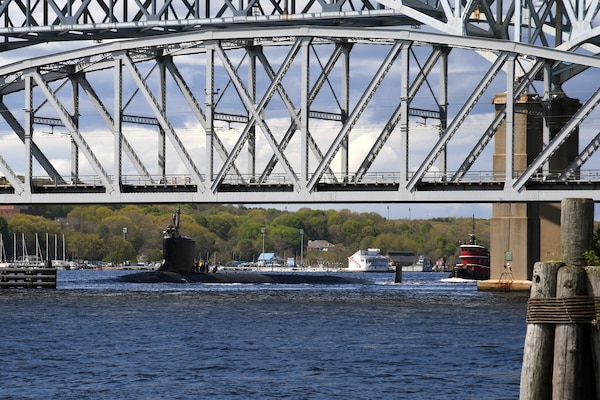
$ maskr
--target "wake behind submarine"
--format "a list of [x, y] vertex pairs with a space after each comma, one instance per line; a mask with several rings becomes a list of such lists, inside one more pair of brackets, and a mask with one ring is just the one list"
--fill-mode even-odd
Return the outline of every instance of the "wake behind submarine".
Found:
[[266, 273], [219, 271], [212, 272], [198, 271], [195, 265], [195, 241], [191, 238], [180, 234], [179, 226], [180, 220], [180, 208], [173, 216], [173, 222], [163, 233], [163, 259], [160, 267], [154, 271], [148, 271], [130, 274], [119, 277], [122, 281], [138, 283], [222, 283], [226, 284], [241, 283], [303, 284], [347, 284], [370, 283], [366, 280], [355, 278], [321, 274], [317, 275], [301, 273]]

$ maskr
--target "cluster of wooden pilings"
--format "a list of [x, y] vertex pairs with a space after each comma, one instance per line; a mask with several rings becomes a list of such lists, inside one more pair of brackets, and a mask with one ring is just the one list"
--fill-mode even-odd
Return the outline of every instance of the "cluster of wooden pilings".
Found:
[[562, 260], [553, 262], [539, 262], [534, 265], [530, 297], [528, 302], [526, 334], [520, 388], [520, 400], [577, 400], [581, 399], [600, 400], [600, 291], [600, 266], [585, 266], [584, 253], [592, 248], [594, 203], [588, 199], [565, 199], [562, 203], [561, 216]]
[[57, 273], [56, 268], [45, 268], [23, 267], [2, 267], [0, 270], [0, 289], [9, 288], [45, 288], [56, 289]]

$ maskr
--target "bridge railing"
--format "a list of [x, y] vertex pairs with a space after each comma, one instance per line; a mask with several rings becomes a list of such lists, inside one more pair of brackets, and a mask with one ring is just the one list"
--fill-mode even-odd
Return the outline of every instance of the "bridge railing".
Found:
[[[325, 185], [381, 185], [400, 184], [402, 180], [402, 173], [389, 171], [367, 173], [357, 180], [355, 175], [350, 175], [339, 173], [324, 175], [319, 183]], [[424, 176], [421, 182], [431, 184], [472, 184], [501, 183], [505, 181], [503, 174], [491, 171], [470, 171], [462, 176], [460, 180], [456, 182], [452, 180], [454, 172], [429, 171]], [[152, 186], [177, 187], [197, 185], [191, 175], [185, 174], [150, 175], [146, 176], [129, 174], [122, 175], [121, 184], [125, 186], [139, 187]], [[580, 170], [564, 179], [562, 175], [563, 171], [540, 172], [533, 175], [529, 181], [542, 184], [566, 182], [584, 184], [600, 184], [600, 169]], [[274, 173], [261, 181], [257, 175], [244, 174], [226, 177], [221, 184], [235, 186], [290, 186], [295, 183], [286, 173]], [[81, 175], [76, 179], [70, 179], [65, 183], [60, 183], [48, 177], [35, 176], [31, 179], [33, 188], [98, 187], [104, 186], [102, 180], [98, 175]], [[11, 184], [4, 176], [0, 176], [0, 188], [11, 188]], [[416, 173], [411, 171], [408, 175], [408, 180]], [[22, 183], [25, 178], [19, 177]], [[114, 176], [109, 176], [112, 181]]]

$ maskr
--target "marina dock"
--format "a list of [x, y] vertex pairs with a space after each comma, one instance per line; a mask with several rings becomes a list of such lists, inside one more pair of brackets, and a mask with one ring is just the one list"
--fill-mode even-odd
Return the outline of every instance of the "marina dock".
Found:
[[57, 273], [56, 268], [21, 267], [4, 267], [0, 269], [0, 288], [41, 288], [56, 289]]

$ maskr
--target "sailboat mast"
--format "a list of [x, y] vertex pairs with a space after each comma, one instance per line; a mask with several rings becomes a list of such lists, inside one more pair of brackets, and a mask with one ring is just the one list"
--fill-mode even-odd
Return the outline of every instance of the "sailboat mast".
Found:
[[1, 256], [1, 260], [0, 261], [4, 263], [5, 261], [6, 263], [6, 254], [4, 246], [2, 233], [0, 233], [0, 241], [1, 253], [2, 251], [0, 258]]

